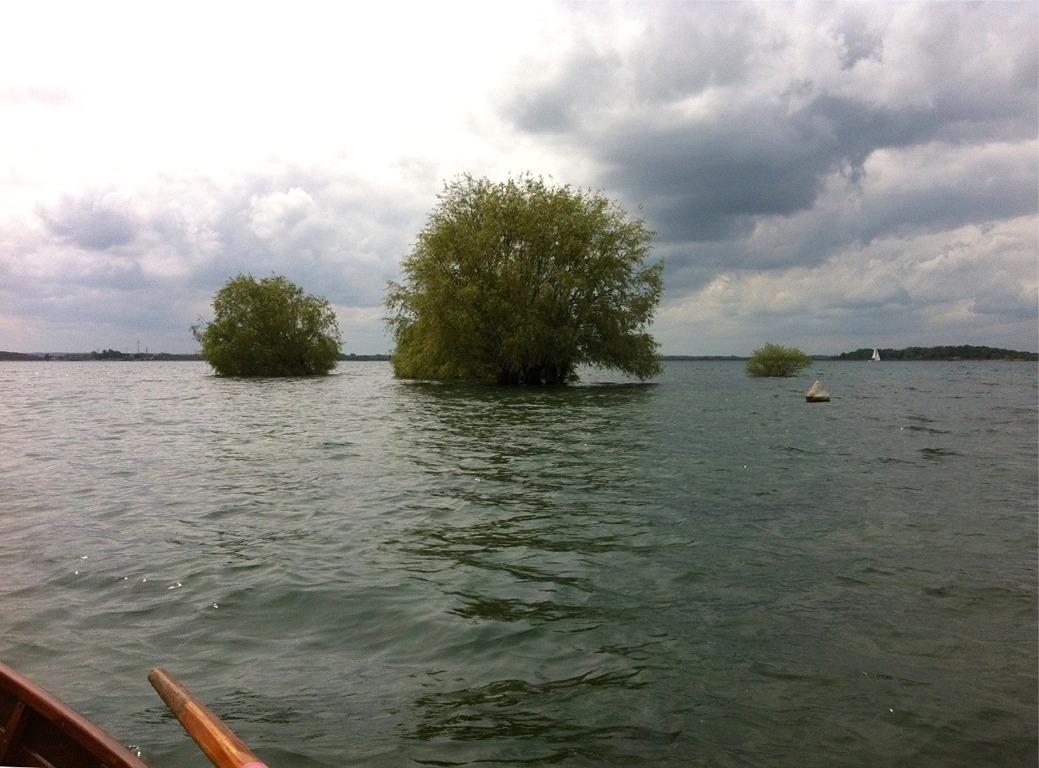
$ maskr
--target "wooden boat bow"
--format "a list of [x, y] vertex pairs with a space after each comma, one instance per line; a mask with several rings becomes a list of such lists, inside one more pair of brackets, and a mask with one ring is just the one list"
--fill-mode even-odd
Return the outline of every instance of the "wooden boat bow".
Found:
[[[114, 738], [46, 690], [12, 668], [0, 662], [0, 766], [23, 766], [37, 768], [148, 768], [147, 764]], [[193, 696], [190, 691], [165, 670], [157, 667], [148, 674], [149, 681], [188, 733], [217, 768], [267, 768], [215, 714]]]
[[149, 768], [146, 764], [122, 744], [62, 701], [14, 669], [0, 662], [0, 765], [47, 766], [54, 768]]

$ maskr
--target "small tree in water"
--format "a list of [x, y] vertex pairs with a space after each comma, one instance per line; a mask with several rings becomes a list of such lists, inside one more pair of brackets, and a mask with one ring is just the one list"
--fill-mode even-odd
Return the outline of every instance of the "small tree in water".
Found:
[[215, 315], [213, 322], [191, 326], [192, 335], [200, 343], [202, 356], [220, 376], [301, 376], [326, 374], [336, 366], [341, 346], [341, 337], [334, 312], [326, 300], [304, 294], [302, 289], [281, 276], [274, 276], [257, 281], [251, 275], [239, 275], [229, 281], [216, 295], [212, 304]]
[[645, 265], [652, 235], [640, 218], [633, 218], [601, 195], [545, 184], [543, 180], [527, 175], [498, 184], [466, 175], [446, 186], [411, 254], [403, 261], [404, 283], [390, 283], [386, 304], [396, 347], [392, 360], [398, 378], [476, 380], [516, 385], [561, 384], [574, 381], [578, 364], [620, 369], [643, 380], [659, 372], [656, 343], [646, 330], [662, 293], [662, 264]]
[[758, 377], [789, 377], [794, 375], [804, 368], [812, 364], [812, 358], [795, 347], [785, 347], [768, 341], [763, 347], [754, 351], [746, 366], [746, 373], [751, 376]]

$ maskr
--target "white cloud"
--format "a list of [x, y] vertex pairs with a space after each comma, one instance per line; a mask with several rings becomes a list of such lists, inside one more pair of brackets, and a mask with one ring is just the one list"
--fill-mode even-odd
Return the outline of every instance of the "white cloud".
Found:
[[[673, 348], [680, 335], [695, 334], [706, 354], [747, 353], [767, 340], [795, 343], [815, 353], [829, 354], [872, 345], [895, 346], [903, 343], [888, 336], [896, 332], [909, 343], [972, 343], [1015, 346], [1015, 339], [1035, 339], [1034, 315], [1039, 297], [1039, 279], [1036, 274], [1036, 222], [1032, 216], [984, 227], [973, 226], [904, 238], [884, 238], [836, 252], [822, 265], [766, 271], [743, 271], [721, 275], [702, 289], [669, 303], [661, 312], [658, 333], [665, 333]], [[745, 340], [741, 349], [720, 347], [733, 335]], [[991, 323], [999, 327], [999, 338], [986, 341], [986, 327]], [[966, 336], [962, 342], [948, 336], [953, 332]]]
[[316, 210], [316, 206], [312, 197], [305, 191], [297, 187], [293, 187], [286, 192], [273, 193], [265, 196], [253, 195], [250, 200], [250, 210], [251, 228], [254, 234], [262, 239], [269, 240], [298, 225]]

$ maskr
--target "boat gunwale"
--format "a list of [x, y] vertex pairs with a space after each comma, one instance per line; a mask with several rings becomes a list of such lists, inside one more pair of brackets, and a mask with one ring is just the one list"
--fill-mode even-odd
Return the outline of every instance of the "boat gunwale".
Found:
[[[17, 701], [23, 703], [25, 708], [41, 717], [53, 728], [63, 733], [97, 760], [97, 765], [109, 768], [150, 768], [124, 745], [57, 697], [16, 670], [0, 661], [0, 689]], [[20, 747], [21, 733], [8, 734], [8, 730], [19, 719], [16, 711], [10, 722], [0, 723], [0, 752], [6, 751], [8, 756], [13, 755]], [[7, 759], [1, 753], [0, 759]], [[22, 718], [29, 717], [27, 712]]]

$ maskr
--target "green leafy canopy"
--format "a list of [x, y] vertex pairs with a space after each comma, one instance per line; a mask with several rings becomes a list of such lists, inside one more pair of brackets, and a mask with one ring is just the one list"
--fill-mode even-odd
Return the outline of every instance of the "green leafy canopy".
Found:
[[301, 288], [281, 276], [273, 276], [257, 281], [251, 275], [239, 275], [229, 281], [215, 296], [212, 304], [215, 316], [213, 322], [191, 326], [192, 335], [201, 344], [201, 354], [220, 376], [299, 376], [328, 374], [336, 365], [342, 341], [334, 311], [326, 300], [305, 294]]
[[575, 367], [582, 364], [619, 369], [643, 380], [659, 372], [656, 343], [646, 330], [661, 296], [663, 264], [645, 265], [653, 235], [640, 218], [633, 218], [602, 195], [549, 184], [527, 174], [499, 184], [465, 174], [445, 187], [410, 255], [403, 261], [403, 282], [390, 283], [386, 303], [390, 316], [386, 319], [397, 344], [392, 360], [396, 376], [404, 378], [481, 380], [503, 384], [560, 384], [576, 379]]
[[768, 341], [763, 347], [754, 351], [746, 366], [746, 372], [749, 376], [760, 377], [789, 377], [794, 375], [804, 368], [812, 364], [813, 359], [796, 347], [785, 347]]

